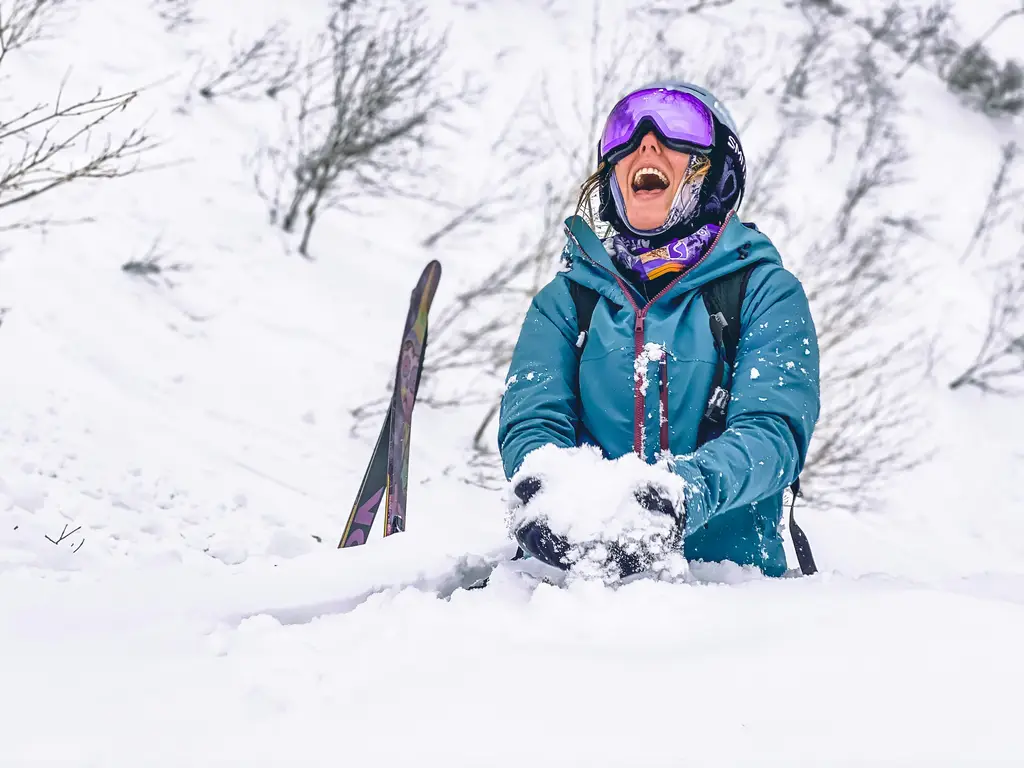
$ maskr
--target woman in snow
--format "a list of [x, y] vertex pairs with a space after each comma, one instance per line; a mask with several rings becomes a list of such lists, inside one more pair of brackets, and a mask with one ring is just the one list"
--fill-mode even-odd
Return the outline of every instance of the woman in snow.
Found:
[[[787, 566], [780, 531], [783, 491], [798, 479], [819, 413], [818, 348], [806, 295], [767, 237], [735, 216], [745, 188], [745, 160], [734, 121], [719, 101], [706, 90], [688, 83], [659, 83], [636, 90], [619, 101], [609, 115], [599, 143], [597, 170], [583, 187], [577, 215], [567, 220], [563, 270], [535, 296], [521, 329], [502, 402], [498, 439], [504, 468], [520, 507], [513, 533], [526, 554], [565, 569], [573, 562], [571, 543], [543, 517], [520, 514], [544, 494], [545, 474], [528, 461], [530, 471], [520, 469], [530, 453], [593, 445], [610, 461], [631, 453], [664, 469], [667, 482], [627, 490], [651, 516], [672, 521], [673, 542], [689, 560], [727, 561], [754, 566], [770, 577], [784, 574]], [[651, 566], [651, 552], [632, 541], [604, 549], [621, 577]], [[593, 232], [599, 218], [611, 233], [603, 241]], [[596, 189], [601, 203], [595, 218], [589, 202]], [[665, 490], [682, 485], [682, 496]]]

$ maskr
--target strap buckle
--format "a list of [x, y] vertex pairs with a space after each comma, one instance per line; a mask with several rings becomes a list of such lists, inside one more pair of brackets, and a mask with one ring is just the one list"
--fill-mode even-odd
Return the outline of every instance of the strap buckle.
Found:
[[709, 399], [704, 415], [705, 419], [720, 425], [724, 420], [727, 412], [727, 407], [730, 397], [730, 392], [718, 384], [713, 391]]

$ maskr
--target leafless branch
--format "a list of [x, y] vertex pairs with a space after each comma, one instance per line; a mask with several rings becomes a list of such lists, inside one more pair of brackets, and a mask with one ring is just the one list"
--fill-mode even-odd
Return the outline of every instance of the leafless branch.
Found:
[[[901, 78], [916, 64], [921, 63], [932, 51], [942, 51], [950, 46], [948, 29], [952, 21], [952, 1], [943, 0], [924, 9], [915, 8], [915, 22], [905, 37], [911, 42], [905, 54], [906, 62], [895, 77]], [[898, 2], [893, 4], [898, 6]]]
[[161, 18], [167, 24], [167, 30], [173, 32], [183, 27], [192, 25], [196, 23], [194, 4], [194, 0], [153, 0], [152, 4]]
[[39, 39], [43, 36], [46, 24], [61, 10], [67, 5], [67, 0], [1, 0], [0, 5], [0, 70], [9, 53]]
[[141, 128], [134, 129], [118, 139], [108, 136], [95, 148], [97, 130], [110, 118], [124, 111], [137, 97], [137, 91], [105, 97], [99, 89], [89, 98], [64, 103], [64, 89], [62, 85], [53, 104], [40, 104], [24, 110], [14, 118], [0, 120], [0, 199], [0, 210], [29, 201], [58, 187], [80, 179], [106, 179], [124, 176], [137, 170], [137, 158], [154, 145], [151, 137]]
[[72, 219], [57, 219], [45, 217], [36, 219], [27, 219], [0, 226], [0, 232], [32, 230], [45, 234], [52, 228], [59, 227], [72, 226], [87, 223], [91, 223], [96, 220], [92, 217], [84, 217]]
[[526, 169], [521, 165], [514, 168], [497, 180], [488, 179], [487, 188], [481, 191], [473, 201], [459, 207], [444, 223], [422, 238], [421, 243], [425, 248], [435, 248], [442, 239], [448, 238], [457, 232], [464, 233], [472, 226], [480, 227], [495, 223], [501, 216], [516, 206], [521, 198], [517, 182]]
[[198, 78], [203, 84], [198, 87], [198, 93], [207, 100], [228, 96], [244, 99], [266, 96], [273, 98], [296, 83], [298, 76], [299, 54], [288, 42], [286, 35], [287, 25], [277, 22], [255, 40], [241, 45], [232, 37], [229, 46], [232, 52], [228, 63], [218, 68], [203, 64], [202, 70], [204, 74]]
[[987, 240], [995, 227], [1002, 222], [1009, 213], [1017, 208], [1022, 195], [1020, 189], [1008, 189], [1012, 170], [1019, 154], [1019, 148], [1015, 141], [1004, 145], [1002, 149], [1000, 165], [991, 185], [985, 204], [968, 244], [959, 260], [963, 264], [979, 246], [985, 251], [990, 246]]
[[784, 103], [789, 100], [806, 98], [808, 85], [812, 80], [812, 72], [818, 68], [821, 57], [828, 51], [828, 43], [831, 37], [831, 30], [827, 17], [816, 15], [805, 4], [802, 8], [809, 27], [799, 40], [800, 54], [795, 64], [789, 69], [783, 88], [783, 97]]
[[[57, 188], [77, 180], [115, 178], [129, 174], [138, 169], [137, 158], [154, 144], [142, 127], [117, 137], [100, 133], [137, 98], [138, 92], [133, 91], [107, 96], [99, 88], [88, 98], [66, 98], [66, 78], [58, 87], [54, 101], [8, 106], [0, 119], [0, 210], [31, 201]], [[6, 66], [11, 55], [44, 37], [49, 24], [55, 20], [59, 12], [70, 5], [69, 0], [0, 0], [0, 83], [8, 78]], [[60, 220], [45, 215], [35, 219], [6, 221], [0, 224], [0, 231], [35, 228], [61, 224]]]
[[709, 9], [725, 7], [732, 4], [734, 0], [695, 0], [697, 1], [682, 7], [676, 2], [652, 2], [643, 11], [650, 15], [668, 20], [673, 20], [689, 14], [695, 14]]
[[969, 385], [983, 392], [1002, 395], [1024, 395], [1024, 247], [1018, 251], [1016, 259], [1009, 262], [998, 280], [993, 296], [986, 329], [977, 353], [971, 364], [949, 384], [950, 389], [956, 390]]

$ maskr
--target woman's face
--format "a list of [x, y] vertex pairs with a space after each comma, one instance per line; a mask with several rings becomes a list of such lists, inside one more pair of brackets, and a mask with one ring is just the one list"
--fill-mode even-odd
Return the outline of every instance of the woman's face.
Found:
[[685, 176], [690, 160], [690, 154], [666, 148], [658, 139], [653, 130], [644, 136], [639, 147], [635, 151], [619, 160], [613, 169], [624, 200], [628, 222], [634, 230], [652, 230], [661, 226], [666, 220], [676, 193]]

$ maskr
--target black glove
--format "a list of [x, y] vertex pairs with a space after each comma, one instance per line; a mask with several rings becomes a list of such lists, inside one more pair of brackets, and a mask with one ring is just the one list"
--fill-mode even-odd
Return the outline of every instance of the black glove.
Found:
[[[658, 541], [656, 549], [660, 552], [670, 551], [679, 547], [682, 541], [682, 535], [685, 525], [685, 510], [681, 513], [677, 511], [672, 501], [655, 485], [648, 483], [636, 490], [634, 495], [640, 506], [652, 512], [668, 515], [673, 519], [673, 529], [667, 541]], [[641, 542], [629, 542], [624, 544], [613, 544], [609, 546], [610, 561], [617, 566], [621, 579], [647, 570], [653, 565], [655, 557], [651, 547]]]
[[534, 476], [527, 476], [519, 481], [514, 487], [513, 492], [523, 505], [528, 504], [536, 494], [540, 490], [542, 486], [540, 479]]
[[[524, 523], [517, 528], [514, 535], [521, 549], [533, 557], [549, 565], [565, 570], [569, 567], [567, 556], [571, 547], [565, 538], [551, 532], [547, 525], [535, 520]], [[540, 490], [542, 486], [540, 479], [534, 476], [528, 476], [517, 482], [512, 491], [522, 505], [527, 505]]]
[[685, 518], [685, 514], [679, 515], [672, 501], [655, 485], [648, 483], [636, 490], [634, 495], [640, 506], [652, 512], [658, 512], [672, 516], [674, 518]]

